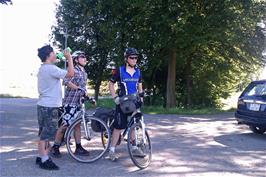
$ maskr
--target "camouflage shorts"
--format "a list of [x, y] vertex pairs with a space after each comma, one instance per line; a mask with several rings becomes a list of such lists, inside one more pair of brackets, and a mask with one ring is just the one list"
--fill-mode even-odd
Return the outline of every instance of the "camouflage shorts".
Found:
[[39, 126], [39, 134], [40, 140], [46, 140], [53, 141], [55, 138], [56, 131], [58, 127], [58, 108], [52, 107], [45, 107], [37, 105], [38, 122]]

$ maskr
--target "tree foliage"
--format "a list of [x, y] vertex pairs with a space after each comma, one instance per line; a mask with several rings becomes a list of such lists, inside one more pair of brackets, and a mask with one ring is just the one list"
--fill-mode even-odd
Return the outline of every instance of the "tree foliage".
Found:
[[8, 5], [11, 4], [12, 6], [12, 1], [10, 0], [0, 0], [0, 4]]
[[110, 61], [115, 61], [119, 66], [123, 61], [123, 50], [128, 46], [136, 47], [141, 53], [139, 65], [142, 70], [145, 88], [149, 96], [146, 100], [148, 104], [163, 104], [168, 107], [179, 106], [219, 106], [219, 98], [225, 98], [241, 84], [246, 83], [250, 73], [255, 73], [266, 63], [261, 56], [263, 45], [264, 36], [259, 35], [256, 29], [257, 22], [265, 17], [265, 2], [250, 0], [227, 0], [223, 1], [217, 0], [210, 1], [196, 0], [181, 1], [167, 0], [140, 0], [136, 1], [96, 0], [61, 0], [57, 10], [57, 24], [53, 29], [54, 39], [61, 48], [64, 40], [63, 31], [67, 26], [69, 33], [69, 45], [74, 49], [85, 50], [89, 58], [89, 64], [87, 70], [90, 79], [97, 93], [103, 80], [107, 80], [109, 72], [107, 66]]

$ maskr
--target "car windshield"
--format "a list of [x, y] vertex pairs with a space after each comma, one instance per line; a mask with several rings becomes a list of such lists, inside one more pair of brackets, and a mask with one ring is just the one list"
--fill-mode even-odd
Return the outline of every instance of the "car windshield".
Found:
[[259, 84], [255, 84], [252, 86], [251, 87], [244, 95], [247, 96], [266, 96], [266, 83], [263, 83]]

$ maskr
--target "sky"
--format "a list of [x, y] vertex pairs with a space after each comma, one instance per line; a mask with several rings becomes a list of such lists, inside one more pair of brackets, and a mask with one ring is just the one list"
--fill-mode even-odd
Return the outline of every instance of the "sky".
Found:
[[49, 42], [49, 36], [51, 33], [51, 27], [55, 22], [55, 11], [57, 0], [13, 0], [13, 5], [5, 6], [0, 4], [0, 77], [0, 93], [9, 93], [15, 95], [19, 95], [33, 97], [37, 97], [36, 74], [41, 63], [37, 55], [37, 49], [43, 45]]
[[[7, 5], [0, 5], [0, 94], [7, 94], [31, 97], [37, 97], [37, 81], [36, 74], [41, 63], [37, 55], [37, 49], [45, 44], [49, 43], [49, 36], [51, 33], [51, 27], [55, 22], [55, 12], [56, 4], [60, 0], [13, 0], [13, 5], [5, 6]], [[266, 79], [266, 67], [260, 77]]]

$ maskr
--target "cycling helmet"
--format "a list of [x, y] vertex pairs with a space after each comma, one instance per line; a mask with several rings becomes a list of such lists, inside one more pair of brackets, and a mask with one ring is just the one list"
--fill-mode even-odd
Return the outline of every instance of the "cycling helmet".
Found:
[[85, 52], [81, 51], [75, 51], [72, 55], [73, 60], [74, 59], [76, 59], [81, 55], [85, 55]]
[[125, 52], [124, 53], [124, 57], [126, 58], [131, 55], [139, 55], [138, 51], [134, 48], [126, 48]]

